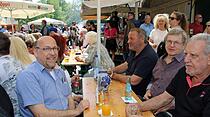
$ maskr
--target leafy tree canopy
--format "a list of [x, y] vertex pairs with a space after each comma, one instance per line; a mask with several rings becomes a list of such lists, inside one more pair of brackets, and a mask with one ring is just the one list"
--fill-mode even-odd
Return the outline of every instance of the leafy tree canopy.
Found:
[[82, 0], [72, 0], [72, 2], [67, 2], [64, 0], [41, 0], [38, 2], [42, 3], [54, 5], [55, 12], [48, 14], [41, 15], [30, 19], [23, 19], [25, 20], [20, 19], [19, 22], [20, 25], [24, 24], [28, 24], [26, 23], [28, 22], [45, 17], [51, 18], [63, 21], [69, 25], [74, 21], [78, 22], [81, 21], [80, 15], [81, 1]]

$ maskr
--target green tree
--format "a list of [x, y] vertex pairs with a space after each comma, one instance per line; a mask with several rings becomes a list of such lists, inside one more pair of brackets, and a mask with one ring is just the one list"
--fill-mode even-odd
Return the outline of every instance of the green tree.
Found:
[[28, 22], [45, 17], [52, 18], [64, 21], [65, 22], [69, 25], [74, 21], [78, 22], [81, 21], [80, 15], [81, 1], [82, 0], [72, 0], [72, 2], [68, 2], [68, 3], [64, 0], [41, 0], [38, 2], [46, 4], [50, 4], [54, 6], [55, 12], [47, 14], [42, 15], [29, 19], [24, 20], [20, 19], [18, 20], [20, 25], [24, 24], [28, 24], [26, 23]]
[[69, 5], [69, 9], [67, 13], [67, 18], [66, 16], [67, 20], [67, 23], [70, 24], [72, 23], [70, 22], [76, 21], [77, 23], [81, 21], [80, 13], [81, 7], [81, 0], [73, 0], [71, 4]]

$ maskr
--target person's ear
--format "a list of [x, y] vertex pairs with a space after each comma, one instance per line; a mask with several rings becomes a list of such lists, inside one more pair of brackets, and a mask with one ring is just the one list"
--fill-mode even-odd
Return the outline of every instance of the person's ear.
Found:
[[38, 53], [38, 49], [36, 48], [34, 48], [33, 52], [34, 50], [34, 56], [37, 57], [38, 56], [37, 51]]

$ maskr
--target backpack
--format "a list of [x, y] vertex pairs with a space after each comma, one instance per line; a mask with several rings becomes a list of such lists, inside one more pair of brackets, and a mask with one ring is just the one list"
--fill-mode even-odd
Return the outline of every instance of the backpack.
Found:
[[163, 55], [167, 53], [165, 47], [165, 42], [163, 41], [161, 41], [157, 48], [157, 53], [159, 58]]

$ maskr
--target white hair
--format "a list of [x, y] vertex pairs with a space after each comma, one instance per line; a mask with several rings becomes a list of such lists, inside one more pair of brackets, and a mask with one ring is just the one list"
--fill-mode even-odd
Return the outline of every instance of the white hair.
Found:
[[191, 41], [200, 40], [205, 41], [206, 45], [204, 52], [207, 54], [210, 54], [210, 34], [202, 33], [198, 33], [200, 34], [197, 34], [191, 37], [192, 38], [188, 41], [190, 42]]
[[85, 37], [89, 45], [90, 44], [91, 45], [97, 42], [97, 33], [93, 31], [90, 31], [86, 33]]

